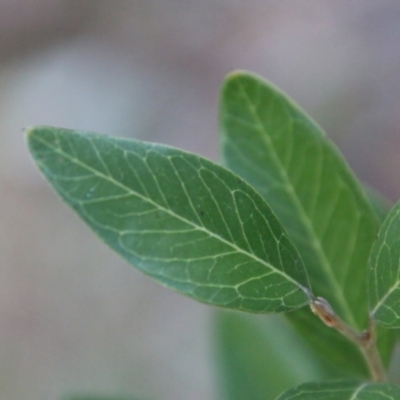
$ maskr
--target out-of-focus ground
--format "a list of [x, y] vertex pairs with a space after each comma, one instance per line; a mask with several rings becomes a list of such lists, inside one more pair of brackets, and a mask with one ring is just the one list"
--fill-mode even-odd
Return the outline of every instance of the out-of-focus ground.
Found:
[[65, 1], [45, 0], [30, 1], [0, 0], [0, 398], [7, 400], [31, 400], [54, 399], [67, 392], [121, 393], [134, 394], [143, 399], [217, 399], [210, 328], [210, 309], [160, 287], [125, 264], [100, 243], [67, 207], [60, 203], [29, 159], [21, 128], [36, 124], [47, 124], [133, 137], [175, 145], [217, 160], [217, 113], [219, 85], [225, 74], [234, 69], [249, 69], [264, 76], [286, 91], [321, 124], [347, 157], [358, 176], [394, 201], [400, 196], [400, 2], [365, 0], [346, 1], [198, 0]]

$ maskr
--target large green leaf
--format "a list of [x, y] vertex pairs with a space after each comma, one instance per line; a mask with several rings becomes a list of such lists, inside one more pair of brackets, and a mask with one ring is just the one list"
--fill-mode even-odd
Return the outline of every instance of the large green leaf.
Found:
[[348, 382], [328, 382], [324, 383], [305, 383], [296, 388], [290, 390], [280, 396], [277, 400], [400, 400], [400, 387], [392, 384], [384, 383], [370, 383]]
[[325, 375], [321, 366], [310, 353], [301, 339], [292, 328], [288, 322], [279, 315], [272, 315], [265, 318], [258, 316], [235, 312], [219, 311], [215, 317], [216, 338], [214, 354], [217, 358], [218, 374], [221, 391], [219, 398], [229, 400], [258, 400], [273, 399], [285, 390], [306, 381], [324, 379]]
[[[237, 72], [228, 76], [222, 87], [220, 115], [220, 125], [223, 161], [225, 165], [251, 183], [269, 203], [294, 242], [304, 261], [314, 293], [327, 299], [338, 314], [354, 328], [365, 329], [368, 312], [366, 282], [368, 254], [378, 231], [378, 220], [362, 189], [335, 146], [327, 140], [322, 130], [312, 119], [277, 88], [257, 76], [244, 72]], [[338, 333], [324, 337], [332, 352], [341, 354], [336, 359], [348, 360], [340, 365], [345, 369], [353, 364], [360, 373], [365, 373], [365, 367], [358, 352], [351, 358]], [[305, 310], [300, 310], [290, 317], [300, 327], [306, 338], [312, 338], [315, 326], [312, 315]]]
[[371, 251], [369, 275], [369, 296], [371, 312], [374, 319], [380, 324], [388, 328], [400, 328], [400, 201], [391, 211], [385, 220], [380, 231], [377, 239]]
[[45, 127], [36, 127], [28, 131], [29, 148], [38, 166], [59, 194], [110, 247], [139, 269], [172, 289], [209, 304], [257, 313], [286, 311], [300, 307], [309, 301], [308, 280], [302, 261], [279, 222], [263, 199], [254, 189], [232, 172], [196, 155], [161, 145], [88, 133]]
[[327, 139], [315, 122], [274, 86], [251, 74], [238, 72], [229, 75], [223, 86], [221, 105], [221, 124], [224, 163], [252, 184], [269, 203], [283, 223], [303, 258], [315, 294], [326, 298], [340, 315], [349, 323], [356, 327], [363, 328], [367, 316], [366, 277], [368, 254], [378, 230], [378, 224], [374, 213], [362, 190], [337, 150]]

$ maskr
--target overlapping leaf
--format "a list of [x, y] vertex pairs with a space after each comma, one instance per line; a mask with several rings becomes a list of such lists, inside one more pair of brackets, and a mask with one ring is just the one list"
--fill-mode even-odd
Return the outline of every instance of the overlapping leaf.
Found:
[[301, 253], [310, 276], [311, 283], [316, 294], [326, 297], [335, 309], [352, 325], [362, 327], [366, 313], [366, 276], [368, 253], [378, 229], [377, 221], [369, 203], [340, 154], [326, 138], [320, 128], [301, 110], [276, 88], [255, 76], [241, 72], [229, 75], [223, 87], [221, 106], [221, 120], [223, 156], [226, 165], [250, 182], [272, 206]]
[[38, 126], [28, 131], [29, 148], [40, 169], [61, 196], [107, 244], [121, 255], [130, 263], [168, 287], [206, 303], [251, 312], [279, 312], [298, 308], [308, 302], [308, 280], [300, 257], [267, 204], [247, 183], [231, 172], [198, 156], [165, 146], [99, 135]]
[[400, 387], [392, 384], [384, 383], [370, 383], [348, 382], [329, 382], [325, 383], [305, 383], [296, 388], [290, 390], [280, 396], [277, 400], [400, 400]]
[[377, 240], [372, 249], [370, 258], [369, 281], [369, 297], [372, 316], [378, 323], [388, 328], [400, 328], [400, 201], [392, 210], [385, 220], [379, 233]]
[[285, 390], [306, 381], [325, 378], [324, 370], [319, 362], [311, 356], [303, 341], [281, 315], [273, 315], [261, 319], [257, 316], [241, 313], [225, 312], [219, 311], [214, 319], [217, 336], [214, 354], [217, 359], [221, 392], [220, 399], [233, 400], [258, 400], [273, 399]]
[[[366, 283], [368, 254], [378, 230], [378, 223], [374, 212], [362, 189], [336, 148], [326, 138], [323, 132], [312, 119], [275, 87], [256, 76], [242, 72], [229, 75], [222, 88], [220, 124], [223, 160], [226, 165], [253, 185], [271, 206], [297, 247], [305, 263], [314, 293], [327, 299], [338, 314], [351, 325], [359, 329], [364, 329], [368, 311]], [[300, 319], [305, 337], [310, 337], [314, 326], [311, 314], [307, 318], [300, 309], [301, 317], [293, 320]], [[329, 342], [334, 352], [342, 353], [342, 360], [347, 358], [338, 335]], [[360, 365], [360, 356], [350, 361], [358, 363], [360, 372], [366, 369]]]

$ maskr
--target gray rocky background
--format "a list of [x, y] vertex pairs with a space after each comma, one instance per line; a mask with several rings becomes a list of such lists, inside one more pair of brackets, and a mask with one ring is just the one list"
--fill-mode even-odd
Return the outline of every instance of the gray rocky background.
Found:
[[61, 394], [82, 392], [135, 394], [140, 399], [217, 399], [213, 367], [211, 309], [166, 290], [127, 266], [99, 242], [67, 207], [59, 201], [41, 177], [30, 159], [25, 146], [22, 128], [33, 124], [47, 124], [133, 137], [175, 145], [217, 160], [217, 110], [219, 85], [225, 74], [234, 69], [248, 69], [263, 75], [286, 91], [322, 125], [344, 153], [359, 177], [395, 201], [400, 195], [400, 2], [385, 0], [288, 1], [256, 0], [147, 0], [116, 1], [0, 0], [0, 400], [56, 400]]

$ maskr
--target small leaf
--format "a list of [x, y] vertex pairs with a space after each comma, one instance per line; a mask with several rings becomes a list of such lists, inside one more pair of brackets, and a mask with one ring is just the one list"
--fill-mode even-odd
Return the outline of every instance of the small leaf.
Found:
[[263, 199], [248, 184], [228, 170], [198, 156], [174, 148], [132, 140], [115, 138], [96, 134], [45, 127], [39, 127], [28, 130], [29, 148], [37, 164], [52, 185], [61, 196], [109, 246], [133, 265], [166, 286], [202, 302], [234, 309], [259, 313], [288, 311], [305, 305], [309, 302], [308, 280], [302, 261], [279, 222]]
[[400, 328], [400, 201], [390, 212], [383, 224], [376, 241], [371, 251], [369, 275], [369, 295], [371, 314], [378, 323], [387, 328]]
[[270, 316], [266, 318], [242, 313], [226, 312], [219, 311], [215, 316], [216, 340], [214, 353], [217, 357], [217, 363], [220, 380], [221, 395], [217, 398], [231, 400], [258, 400], [273, 399], [284, 390], [306, 381], [325, 378], [322, 367], [312, 356], [299, 336], [295, 333], [290, 325], [279, 315]]
[[303, 384], [296, 388], [290, 390], [281, 395], [277, 400], [400, 400], [400, 387], [392, 384], [384, 383], [371, 383], [345, 382], [307, 383]]

